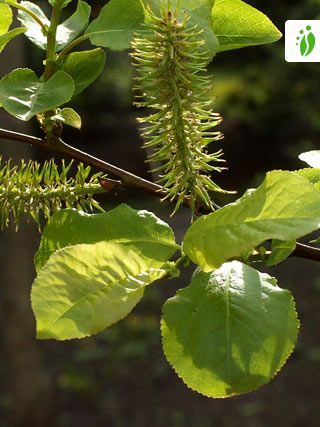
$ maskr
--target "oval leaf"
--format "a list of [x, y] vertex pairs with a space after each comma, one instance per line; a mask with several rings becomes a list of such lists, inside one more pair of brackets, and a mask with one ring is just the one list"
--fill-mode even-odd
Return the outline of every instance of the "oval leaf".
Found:
[[126, 0], [111, 0], [108, 4], [103, 7], [98, 18], [91, 22], [85, 33], [89, 38], [92, 44], [101, 47], [107, 47], [114, 50], [121, 50], [128, 49], [134, 32], [140, 29], [144, 21], [144, 9], [140, 0], [130, 0], [130, 3]]
[[218, 39], [219, 43], [217, 50], [219, 52], [250, 46], [272, 43], [280, 39], [282, 36], [281, 32], [277, 29], [267, 16], [253, 7], [240, 0], [215, 0], [214, 6], [212, 10], [213, 26], [214, 32]]
[[136, 251], [123, 245], [109, 242], [101, 242], [94, 244], [82, 244], [68, 247], [56, 252], [50, 259], [35, 280], [33, 285], [31, 297], [33, 310], [37, 321], [37, 337], [41, 339], [53, 338], [61, 340], [86, 337], [99, 332], [125, 317], [142, 298], [145, 286], [162, 277], [166, 274], [165, 270], [154, 268], [151, 262], [145, 262]]
[[29, 69], [17, 69], [1, 79], [0, 84], [0, 100], [4, 109], [14, 116], [21, 120], [28, 121], [35, 115], [55, 108], [69, 101], [72, 97], [74, 90], [74, 84], [72, 79], [65, 71], [59, 71], [52, 76], [47, 82], [41, 82], [33, 71]]
[[75, 95], [80, 93], [84, 90], [96, 80], [102, 72], [105, 66], [106, 60], [106, 53], [100, 48], [99, 48], [88, 51], [74, 52], [67, 56], [65, 60], [59, 68], [65, 71], [73, 78], [75, 86]]
[[188, 287], [177, 292], [176, 296], [168, 300], [164, 306], [161, 324], [164, 352], [169, 362], [185, 383], [191, 388], [207, 396], [220, 398], [249, 392], [268, 382], [281, 368], [293, 350], [297, 337], [299, 326], [294, 301], [289, 291], [277, 287], [275, 279], [263, 274], [244, 264], [236, 261], [225, 264], [216, 272], [195, 274], [191, 283]]
[[56, 213], [52, 216], [44, 230], [42, 235], [39, 249], [35, 257], [35, 261], [37, 272], [41, 269], [50, 257], [57, 249], [81, 243], [94, 243], [102, 241], [120, 243], [123, 245], [132, 247], [139, 251], [142, 257], [153, 259], [157, 266], [161, 266], [165, 261], [169, 260], [179, 247], [176, 244], [172, 229], [164, 222], [151, 213], [146, 211], [137, 211], [124, 204], [106, 213], [88, 214], [74, 210], [63, 210]]
[[268, 172], [265, 179], [258, 189], [249, 191], [236, 202], [206, 216], [199, 218], [189, 229], [186, 234], [183, 245], [183, 249], [188, 256], [205, 271], [209, 271], [220, 266], [225, 261], [253, 250], [256, 246], [269, 239], [288, 240], [295, 240], [315, 230], [320, 227], [320, 193], [307, 179], [292, 172], [280, 171]]

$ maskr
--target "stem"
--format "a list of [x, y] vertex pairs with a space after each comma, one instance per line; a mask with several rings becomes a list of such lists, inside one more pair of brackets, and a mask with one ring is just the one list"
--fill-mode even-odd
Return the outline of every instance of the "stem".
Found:
[[71, 146], [68, 145], [61, 141], [54, 144], [49, 143], [43, 139], [19, 133], [6, 130], [0, 128], [0, 138], [17, 141], [35, 146], [42, 149], [58, 154], [63, 154], [76, 160], [97, 168], [101, 171], [111, 175], [116, 178], [121, 180], [122, 184], [127, 187], [141, 189], [149, 193], [154, 194], [162, 198], [165, 194], [161, 186], [144, 179], [118, 167], [103, 161]]
[[84, 35], [76, 39], [64, 48], [59, 54], [57, 58], [57, 62], [60, 62], [72, 49], [82, 42], [89, 38], [89, 36], [88, 35]]
[[52, 12], [49, 28], [47, 32], [47, 53], [45, 65], [45, 70], [43, 76], [43, 81], [47, 81], [51, 78], [55, 71], [56, 65], [56, 33], [60, 18], [63, 0], [56, 0]]
[[[64, 154], [71, 158], [97, 168], [103, 172], [108, 173], [121, 180], [122, 184], [127, 187], [137, 188], [161, 198], [165, 195], [165, 193], [160, 186], [135, 175], [127, 171], [110, 164], [68, 145], [61, 141], [55, 144], [51, 144], [43, 139], [28, 135], [6, 130], [0, 128], [0, 139], [4, 139], [16, 141], [32, 145], [45, 150], [58, 154]], [[320, 262], [320, 249], [303, 244], [297, 242], [296, 248], [290, 257], [296, 257], [313, 260]], [[189, 200], [185, 200], [184, 206], [189, 207]], [[205, 213], [209, 213], [208, 207]]]
[[320, 249], [318, 248], [313, 247], [300, 243], [296, 243], [296, 248], [291, 255], [291, 257], [297, 257], [316, 261], [320, 261]]
[[39, 17], [27, 8], [18, 3], [10, 2], [12, 1], [8, 0], [4, 3], [6, 3], [12, 7], [13, 7], [22, 11], [29, 15], [33, 20], [39, 24], [41, 28], [43, 33], [46, 34], [47, 32], [47, 26], [43, 23]]

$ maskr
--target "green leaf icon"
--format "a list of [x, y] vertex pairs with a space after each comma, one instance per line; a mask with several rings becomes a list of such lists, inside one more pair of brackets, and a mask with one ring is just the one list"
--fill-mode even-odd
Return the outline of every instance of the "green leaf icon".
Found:
[[[306, 29], [311, 32], [304, 34], [301, 40], [300, 45], [300, 52], [303, 57], [305, 57], [309, 55], [313, 50], [315, 46], [316, 40], [314, 33], [311, 30], [311, 26], [307, 26]], [[300, 31], [301, 35], [304, 31]]]

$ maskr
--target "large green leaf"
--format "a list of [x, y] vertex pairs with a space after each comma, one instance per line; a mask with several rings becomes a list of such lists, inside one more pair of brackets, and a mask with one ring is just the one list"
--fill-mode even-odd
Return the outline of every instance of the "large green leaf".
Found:
[[[320, 190], [320, 168], [316, 168], [314, 165], [314, 167], [308, 168], [300, 169], [294, 172], [301, 176], [305, 177], [307, 179], [312, 183], [313, 183], [315, 187], [319, 190]], [[316, 165], [316, 163], [312, 163], [315, 165]]]
[[[18, 9], [17, 19], [21, 22], [22, 26], [29, 28], [25, 35], [28, 37], [31, 42], [42, 49], [46, 50], [47, 40], [46, 36], [44, 35], [40, 26], [31, 16], [24, 12]], [[49, 20], [42, 10], [37, 4], [27, 1], [21, 1], [20, 4], [35, 14], [43, 23], [45, 25], [49, 28], [50, 22]]]
[[166, 272], [154, 266], [151, 260], [144, 260], [137, 251], [127, 246], [111, 242], [101, 242], [94, 244], [81, 244], [65, 248], [56, 252], [52, 256], [36, 278], [32, 290], [32, 305], [37, 321], [37, 337], [41, 339], [53, 338], [63, 340], [88, 336], [99, 332], [125, 317], [142, 298], [145, 286], [164, 276]]
[[220, 266], [224, 261], [241, 255], [250, 251], [263, 242], [269, 239], [288, 240], [294, 240], [311, 232], [320, 227], [320, 194], [308, 180], [292, 172], [282, 171], [274, 171], [268, 173], [263, 183], [255, 190], [248, 190], [245, 195], [236, 202], [206, 216], [199, 218], [189, 229], [186, 234], [183, 245], [183, 249], [187, 255], [205, 271], [209, 271]]
[[66, 46], [85, 30], [88, 25], [90, 17], [91, 12], [91, 8], [85, 1], [79, 0], [76, 11], [67, 20], [60, 24], [57, 28], [57, 34], [56, 38], [57, 40], [56, 47], [57, 52], [62, 49]]
[[8, 30], [12, 22], [13, 16], [11, 8], [7, 4], [3, 3], [0, 3], [0, 17], [1, 15], [0, 24], [0, 35], [1, 35], [5, 34]]
[[6, 47], [7, 43], [19, 35], [26, 32], [27, 30], [27, 28], [23, 27], [18, 27], [20, 28], [16, 28], [4, 34], [0, 35], [0, 52], [2, 52], [5, 47]]
[[0, 84], [0, 102], [5, 110], [14, 116], [21, 120], [27, 121], [35, 115], [55, 108], [69, 101], [73, 95], [74, 89], [74, 84], [72, 79], [65, 71], [59, 71], [52, 76], [47, 82], [41, 82], [33, 71], [29, 69], [17, 69], [1, 79]]
[[108, 4], [103, 7], [98, 18], [91, 22], [85, 33], [89, 38], [92, 44], [97, 46], [109, 48], [115, 50], [123, 50], [129, 48], [132, 37], [134, 32], [140, 29], [144, 21], [144, 9], [140, 0], [130, 0], [129, 2], [126, 0], [111, 0]]
[[215, 0], [214, 6], [212, 10], [213, 26], [214, 31], [219, 41], [218, 52], [263, 44], [272, 43], [280, 39], [282, 35], [280, 31], [273, 24], [268, 17], [256, 9], [240, 0]]
[[168, 300], [164, 306], [161, 324], [164, 352], [169, 362], [185, 383], [191, 388], [207, 396], [219, 398], [249, 392], [268, 382], [281, 368], [293, 350], [297, 337], [299, 327], [293, 299], [289, 291], [278, 287], [275, 279], [266, 274], [262, 274], [250, 267], [237, 261], [224, 264], [219, 270], [209, 273], [197, 273], [188, 287], [177, 292], [176, 296]]
[[102, 241], [120, 243], [125, 246], [129, 246], [140, 252], [142, 257], [153, 259], [156, 266], [161, 266], [165, 261], [169, 260], [179, 247], [176, 245], [173, 232], [171, 228], [152, 213], [145, 211], [137, 211], [124, 204], [108, 212], [96, 214], [88, 214], [74, 210], [63, 210], [56, 213], [51, 217], [42, 235], [39, 249], [35, 257], [35, 263], [37, 271], [41, 269], [50, 257], [56, 250], [64, 247], [81, 243], [94, 243]]
[[96, 80], [104, 69], [106, 61], [106, 53], [100, 48], [99, 48], [88, 51], [74, 52], [67, 56], [65, 60], [59, 68], [65, 71], [73, 78], [75, 86], [75, 91], [74, 95], [79, 94]]
[[[58, 51], [62, 49], [83, 32], [88, 25], [91, 11], [91, 7], [86, 2], [79, 0], [76, 11], [64, 22], [58, 25], [56, 37], [56, 50]], [[42, 49], [46, 50], [47, 44], [47, 39], [37, 22], [31, 17], [20, 9], [18, 12], [18, 19], [24, 26], [28, 28], [26, 35], [33, 43]], [[40, 7], [37, 5], [28, 1], [22, 1], [21, 4], [36, 14], [42, 21], [45, 25], [49, 26], [50, 22]]]

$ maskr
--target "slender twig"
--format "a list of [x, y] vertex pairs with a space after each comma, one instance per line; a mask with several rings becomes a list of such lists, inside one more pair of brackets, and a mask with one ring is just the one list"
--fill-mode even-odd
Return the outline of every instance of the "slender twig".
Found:
[[59, 154], [67, 155], [69, 157], [97, 168], [101, 171], [111, 175], [116, 178], [121, 180], [124, 187], [131, 187], [144, 190], [149, 193], [155, 194], [159, 197], [164, 197], [165, 193], [162, 189], [162, 187], [120, 168], [73, 147], [61, 141], [57, 143], [49, 143], [44, 139], [24, 134], [6, 130], [0, 128], [0, 138], [5, 139], [18, 141], [35, 146], [39, 148]]
[[[59, 154], [67, 155], [69, 157], [97, 168], [101, 171], [111, 175], [116, 178], [121, 180], [122, 185], [125, 187], [130, 187], [140, 189], [162, 198], [166, 194], [161, 186], [140, 177], [120, 168], [88, 154], [67, 144], [60, 140], [58, 143], [49, 143], [44, 139], [3, 129], [0, 128], [0, 139], [4, 139], [17, 141], [35, 146], [39, 148]], [[320, 262], [320, 249], [303, 244], [297, 242], [296, 248], [290, 256], [295, 257], [318, 261]], [[187, 199], [185, 205], [189, 205]]]
[[76, 39], [64, 48], [59, 54], [57, 58], [57, 62], [59, 62], [72, 50], [79, 44], [88, 39], [90, 37], [87, 35], [82, 35]]
[[297, 257], [311, 260], [318, 261], [320, 262], [320, 249], [318, 248], [312, 247], [301, 243], [297, 243], [295, 249], [291, 255], [293, 257]]
[[12, 7], [16, 8], [29, 15], [34, 21], [38, 23], [41, 28], [42, 32], [45, 34], [47, 30], [47, 28], [46, 26], [38, 16], [26, 7], [20, 4], [15, 2], [16, 1], [11, 1], [7, 0], [6, 3]]

